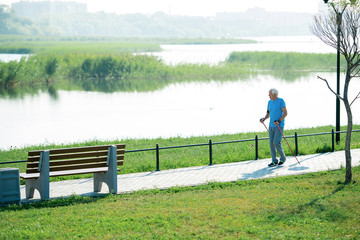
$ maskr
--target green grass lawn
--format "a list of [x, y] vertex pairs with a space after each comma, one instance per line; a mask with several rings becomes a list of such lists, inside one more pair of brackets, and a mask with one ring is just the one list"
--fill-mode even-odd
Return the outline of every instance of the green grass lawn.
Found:
[[31, 204], [5, 207], [0, 208], [0, 239], [187, 239], [360, 239], [360, 216], [358, 212], [360, 207], [360, 167], [353, 168], [354, 180], [351, 184], [343, 185], [344, 170], [325, 172], [258, 180], [240, 181], [233, 183], [212, 183], [202, 186], [181, 188], [177, 187], [162, 191], [158, 190], [140, 191], [132, 194], [116, 195], [111, 195], [101, 198], [92, 198], [75, 196]]

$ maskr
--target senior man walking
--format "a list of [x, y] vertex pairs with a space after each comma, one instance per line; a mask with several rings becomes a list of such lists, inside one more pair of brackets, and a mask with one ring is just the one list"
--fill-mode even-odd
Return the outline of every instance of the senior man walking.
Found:
[[[264, 123], [264, 121], [270, 117], [269, 130], [270, 152], [271, 150], [272, 162], [267, 166], [271, 167], [284, 164], [286, 160], [286, 157], [283, 150], [281, 143], [282, 137], [282, 133], [284, 129], [285, 119], [287, 115], [287, 111], [285, 101], [281, 98], [278, 97], [278, 92], [275, 88], [269, 89], [269, 96], [270, 100], [268, 101], [267, 110], [265, 117], [260, 119], [260, 123]], [[277, 151], [280, 156], [280, 161], [277, 160]], [[279, 130], [280, 127], [281, 133]]]

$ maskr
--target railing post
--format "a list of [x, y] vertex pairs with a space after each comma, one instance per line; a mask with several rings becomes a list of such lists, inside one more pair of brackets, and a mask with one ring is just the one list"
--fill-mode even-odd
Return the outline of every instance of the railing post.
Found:
[[335, 150], [335, 140], [334, 133], [334, 129], [332, 129], [332, 152], [336, 151]]
[[213, 140], [209, 139], [209, 158], [210, 162], [209, 165], [213, 165], [213, 162], [212, 159], [213, 161], [212, 156], [212, 141]]
[[298, 150], [298, 139], [297, 132], [295, 132], [295, 155], [298, 156], [299, 155]]
[[159, 166], [159, 146], [160, 145], [156, 144], [156, 171], [160, 171]]
[[255, 160], [258, 160], [258, 135], [256, 135], [255, 140]]

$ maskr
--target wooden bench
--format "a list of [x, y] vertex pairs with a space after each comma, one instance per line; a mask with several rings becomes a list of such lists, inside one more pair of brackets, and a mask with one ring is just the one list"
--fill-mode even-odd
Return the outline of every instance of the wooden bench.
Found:
[[49, 182], [50, 177], [73, 175], [82, 174], [93, 173], [94, 183], [94, 192], [101, 192], [102, 183], [106, 183], [109, 188], [109, 192], [117, 193], [117, 165], [123, 165], [125, 149], [125, 144], [120, 144], [118, 145], [111, 145], [86, 147], [68, 148], [47, 150], [33, 151], [28, 152], [27, 167], [26, 172], [19, 174], [21, 178], [25, 179], [26, 199], [33, 198], [35, 188], [39, 191], [42, 200], [49, 199], [50, 195]]

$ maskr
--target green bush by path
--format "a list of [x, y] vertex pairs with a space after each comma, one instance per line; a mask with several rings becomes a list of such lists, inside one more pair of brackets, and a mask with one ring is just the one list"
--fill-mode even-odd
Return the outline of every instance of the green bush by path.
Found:
[[239, 181], [232, 183], [210, 183], [206, 185], [194, 187], [174, 187], [164, 191], [154, 190], [140, 191], [132, 194], [116, 195], [108, 195], [102, 198], [94, 198], [75, 196], [68, 198], [62, 198], [25, 205], [1, 207], [0, 232], [1, 239], [127, 239], [360, 239], [360, 224], [358, 210], [360, 206], [360, 167], [354, 167], [354, 181], [347, 185], [340, 184], [345, 173], [344, 169], [337, 171], [330, 171], [300, 175], [257, 180]]

